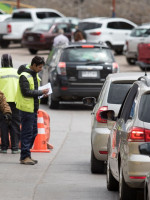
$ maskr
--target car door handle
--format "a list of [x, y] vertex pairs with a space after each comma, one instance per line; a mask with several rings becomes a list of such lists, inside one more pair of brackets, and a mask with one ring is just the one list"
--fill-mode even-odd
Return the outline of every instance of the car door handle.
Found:
[[91, 115], [94, 115], [96, 113], [92, 112]]
[[110, 32], [108, 33], [112, 35], [113, 33], [114, 32]]

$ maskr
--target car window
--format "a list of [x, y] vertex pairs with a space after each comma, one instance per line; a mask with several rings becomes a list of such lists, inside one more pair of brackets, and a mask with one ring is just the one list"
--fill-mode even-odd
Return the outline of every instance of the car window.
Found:
[[134, 28], [134, 26], [126, 22], [118, 22], [118, 28], [121, 29], [126, 30], [130, 30]]
[[25, 19], [32, 20], [31, 13], [25, 12], [17, 12], [19, 13], [14, 13], [12, 17], [14, 19]]
[[138, 91], [138, 85], [136, 84], [134, 84], [132, 88], [131, 88], [127, 94], [127, 95], [120, 109], [118, 116], [119, 117], [123, 119], [124, 119], [125, 123], [130, 117], [130, 115], [133, 103], [135, 98]]
[[59, 24], [56, 26], [54, 31], [56, 32], [60, 29], [63, 29], [64, 31], [64, 33], [71, 33], [71, 29], [69, 25], [67, 24], [62, 24], [64, 23], [60, 24]]
[[37, 17], [37, 18], [41, 19], [48, 18], [47, 13], [45, 12], [38, 12], [36, 13]]
[[32, 31], [39, 31], [48, 32], [50, 29], [52, 25], [53, 24], [45, 23], [39, 23], [41, 24], [37, 24], [33, 27], [35, 28], [32, 28]]
[[147, 29], [143, 28], [144, 29], [140, 28], [138, 29], [133, 29], [130, 35], [130, 36], [135, 37], [139, 37], [146, 33]]
[[118, 29], [118, 22], [110, 22], [107, 24], [107, 28], [116, 29]]
[[141, 121], [145, 122], [150, 123], [150, 113], [149, 115], [150, 111], [150, 93], [148, 93], [143, 95], [142, 96], [140, 102], [138, 116]]
[[62, 55], [61, 60], [65, 62], [90, 62], [88, 61], [95, 62], [113, 62], [114, 60], [111, 51], [108, 49], [92, 48], [67, 48], [69, 49], [65, 49]]
[[[108, 96], [107, 102], [111, 104], [122, 104], [123, 101], [129, 89], [131, 88], [132, 84], [133, 83], [119, 83], [115, 82], [117, 83], [111, 83], [109, 91]], [[118, 99], [118, 95], [119, 93], [119, 97]]]
[[47, 16], [50, 17], [60, 17], [60, 15], [54, 12], [47, 12]]
[[80, 22], [78, 26], [79, 30], [83, 30], [83, 31], [92, 29], [101, 28], [102, 24], [101, 23], [97, 23], [91, 22], [93, 23], [89, 22], [81, 22], [81, 24]]

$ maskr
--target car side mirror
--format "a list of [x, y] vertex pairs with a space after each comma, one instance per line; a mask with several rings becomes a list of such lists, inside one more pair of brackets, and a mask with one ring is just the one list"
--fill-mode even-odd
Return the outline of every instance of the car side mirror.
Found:
[[102, 111], [100, 114], [102, 119], [114, 121], [116, 121], [115, 112], [112, 110], [108, 110], [106, 111]]
[[144, 143], [140, 145], [139, 146], [140, 155], [141, 154], [150, 156], [150, 142], [145, 142], [147, 143]]
[[96, 98], [94, 97], [86, 97], [82, 99], [83, 104], [87, 106], [94, 107], [96, 103]]

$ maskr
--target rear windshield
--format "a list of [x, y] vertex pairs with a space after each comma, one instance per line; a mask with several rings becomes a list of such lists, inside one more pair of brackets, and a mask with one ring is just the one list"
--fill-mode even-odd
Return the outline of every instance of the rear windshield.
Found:
[[142, 95], [139, 107], [139, 119], [144, 122], [150, 123], [150, 93]]
[[32, 20], [31, 14], [27, 12], [17, 12], [19, 13], [14, 13], [12, 17], [14, 19], [25, 19]]
[[147, 29], [145, 28], [141, 29], [143, 28], [138, 28], [140, 29], [133, 29], [130, 36], [137, 37], [139, 37], [146, 33]]
[[34, 31], [40, 31], [45, 32], [49, 31], [52, 25], [53, 24], [45, 23], [41, 23], [36, 25], [35, 25], [33, 29], [31, 30]]
[[129, 89], [131, 88], [132, 84], [133, 83], [111, 83], [108, 96], [107, 102], [111, 104], [122, 104], [123, 101]]
[[82, 31], [87, 30], [93, 29], [100, 28], [101, 28], [102, 24], [101, 23], [97, 23], [91, 22], [93, 23], [87, 22], [81, 22], [81, 24], [80, 22], [78, 26], [79, 30], [84, 30]]
[[69, 49], [65, 49], [62, 55], [62, 56], [61, 60], [65, 62], [100, 62], [104, 63], [106, 62], [110, 63], [114, 61], [114, 59], [112, 55], [111, 50], [107, 49], [93, 48], [67, 48]]

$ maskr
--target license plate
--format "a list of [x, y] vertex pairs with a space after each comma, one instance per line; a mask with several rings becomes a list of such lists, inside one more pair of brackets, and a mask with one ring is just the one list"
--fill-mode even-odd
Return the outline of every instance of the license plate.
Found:
[[82, 71], [81, 76], [83, 78], [97, 78], [98, 76], [98, 75], [97, 71]]
[[34, 41], [34, 37], [33, 36], [29, 36], [28, 39], [28, 41]]

